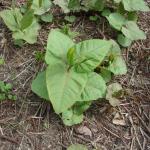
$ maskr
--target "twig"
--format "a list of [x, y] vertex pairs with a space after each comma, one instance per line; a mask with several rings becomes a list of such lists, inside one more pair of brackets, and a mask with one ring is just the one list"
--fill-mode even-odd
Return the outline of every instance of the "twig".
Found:
[[15, 140], [4, 135], [0, 135], [0, 139], [5, 140], [6, 140], [17, 145], [20, 145], [18, 144], [20, 143]]

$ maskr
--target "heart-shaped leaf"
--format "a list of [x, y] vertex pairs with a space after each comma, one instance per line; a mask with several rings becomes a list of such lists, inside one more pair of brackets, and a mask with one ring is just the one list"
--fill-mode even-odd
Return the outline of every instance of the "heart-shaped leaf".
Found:
[[46, 100], [50, 100], [49, 99], [46, 83], [46, 72], [45, 71], [43, 72], [38, 73], [38, 74], [35, 80], [33, 80], [31, 88], [34, 93], [35, 93], [40, 97]]
[[74, 45], [73, 41], [67, 36], [59, 31], [57, 30], [51, 30], [51, 31], [48, 37], [47, 49], [45, 59], [47, 64], [54, 64], [59, 61], [64, 62], [62, 63], [66, 63], [67, 61], [67, 53], [69, 49], [70, 48]]
[[67, 65], [58, 63], [57, 64], [49, 66], [46, 71], [46, 81], [49, 97], [52, 103], [56, 113], [58, 113], [58, 114], [65, 111], [69, 108], [77, 101], [81, 101], [81, 97], [80, 96], [83, 89], [87, 81], [88, 75], [87, 77], [87, 73], [76, 73], [73, 68], [69, 70]]
[[87, 40], [79, 43], [74, 46], [74, 48], [76, 52], [74, 58], [74, 65], [77, 72], [90, 72], [94, 70], [103, 60], [110, 50], [112, 43], [110, 41], [95, 39], [91, 40]]

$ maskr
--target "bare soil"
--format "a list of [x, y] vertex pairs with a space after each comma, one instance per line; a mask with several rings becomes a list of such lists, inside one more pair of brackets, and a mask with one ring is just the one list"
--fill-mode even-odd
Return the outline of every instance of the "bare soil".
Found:
[[[12, 83], [14, 88], [13, 91], [17, 97], [17, 102], [6, 101], [0, 102], [0, 150], [7, 150], [66, 150], [67, 147], [73, 143], [80, 143], [86, 145], [90, 150], [94, 149], [101, 150], [150, 150], [150, 13], [140, 13], [139, 24], [146, 33], [147, 35], [147, 40], [135, 42], [130, 48], [122, 50], [128, 67], [128, 75], [115, 77], [112, 82], [120, 82], [126, 91], [125, 97], [123, 98], [119, 107], [113, 108], [109, 105], [107, 101], [98, 101], [92, 105], [90, 109], [85, 114], [85, 118], [82, 124], [71, 127], [64, 126], [59, 116], [55, 114], [52, 107], [49, 103], [45, 102], [37, 96], [31, 91], [31, 85], [32, 79], [34, 79], [37, 73], [45, 68], [45, 64], [36, 60], [35, 57], [35, 51], [44, 51], [44, 47], [46, 44], [47, 37], [50, 29], [61, 27], [63, 18], [57, 17], [53, 23], [43, 24], [36, 44], [32, 45], [27, 44], [22, 47], [16, 47], [13, 43], [11, 36], [11, 32], [7, 29], [1, 19], [0, 22], [0, 56], [4, 57], [6, 65], [0, 66], [0, 80], [7, 82]], [[108, 25], [106, 21], [102, 18], [97, 24], [89, 20], [87, 15], [81, 13], [76, 22], [72, 24], [72, 30], [80, 32], [80, 36], [76, 39], [78, 41], [91, 38], [107, 38], [105, 39], [115, 38], [116, 34]], [[11, 0], [0, 0], [0, 10], [5, 9], [11, 5]], [[126, 123], [123, 125], [118, 125], [114, 124], [113, 120], [117, 113], [119, 116], [119, 120]], [[81, 132], [81, 128], [88, 128], [89, 130], [85, 132]], [[58, 11], [54, 11], [55, 15]], [[148, 2], [150, 6], [150, 1], [148, 1]]]

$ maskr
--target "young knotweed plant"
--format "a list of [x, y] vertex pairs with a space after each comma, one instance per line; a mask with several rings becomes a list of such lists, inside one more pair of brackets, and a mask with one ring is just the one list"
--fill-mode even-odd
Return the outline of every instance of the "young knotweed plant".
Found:
[[54, 0], [54, 4], [55, 4], [61, 7], [65, 14], [66, 13], [77, 11], [91, 11], [102, 12], [102, 16], [105, 16], [109, 22], [109, 23], [113, 28], [117, 30], [119, 34], [118, 35], [117, 40], [120, 45], [124, 47], [127, 47], [131, 45], [133, 41], [137, 40], [141, 40], [146, 39], [146, 37], [145, 33], [141, 30], [139, 28], [137, 24], [138, 15], [137, 14], [138, 11], [142, 11], [146, 12], [150, 10], [147, 4], [144, 0], [112, 0], [110, 1], [104, 0], [59, 0]]
[[82, 122], [84, 115], [83, 116], [84, 111], [88, 109], [92, 102], [93, 101], [101, 98], [105, 98], [107, 86], [105, 80], [102, 76], [101, 73], [97, 73], [94, 71], [96, 67], [100, 65], [111, 55], [113, 58], [107, 66], [101, 66], [107, 71], [117, 75], [122, 74], [126, 74], [127, 70], [125, 63], [121, 55], [120, 49], [118, 45], [114, 41], [110, 41], [97, 39], [86, 40], [78, 43], [74, 43], [68, 36], [55, 29], [50, 32], [47, 43], [47, 47], [45, 59], [47, 66], [46, 70], [38, 74], [36, 78], [32, 83], [32, 91], [41, 97], [51, 102], [56, 113], [61, 114], [64, 124], [70, 126]]
[[117, 39], [119, 44], [124, 47], [127, 47], [131, 45], [133, 41], [146, 39], [146, 37], [145, 33], [141, 30], [139, 28], [137, 24], [138, 17], [137, 12], [138, 11], [142, 11], [146, 12], [150, 10], [145, 1], [143, 0], [114, 0], [114, 5], [116, 5], [116, 8], [115, 8], [112, 13], [111, 11], [107, 9], [103, 10], [102, 15], [106, 17], [109, 22], [110, 25], [119, 32]]
[[34, 10], [34, 15], [41, 19], [42, 21], [47, 22], [52, 22], [53, 18], [53, 16], [50, 12], [49, 14], [50, 7], [51, 9], [52, 4], [51, 0], [27, 0], [27, 2], [21, 7], [21, 11], [24, 13], [27, 11], [32, 10], [30, 9]]
[[12, 8], [8, 10], [4, 10], [0, 12], [0, 16], [3, 20], [6, 25], [12, 32], [12, 37], [16, 40], [26, 41], [28, 43], [33, 44], [37, 41], [38, 31], [40, 29], [40, 25], [38, 24], [37, 20], [34, 16], [34, 11], [32, 10], [27, 11], [24, 15], [21, 14], [20, 9], [16, 8]]
[[86, 11], [93, 10], [98, 11], [102, 11], [105, 5], [106, 1], [107, 0], [54, 0], [54, 4], [60, 6], [64, 12], [64, 13], [68, 13], [72, 11], [82, 11], [80, 10]]

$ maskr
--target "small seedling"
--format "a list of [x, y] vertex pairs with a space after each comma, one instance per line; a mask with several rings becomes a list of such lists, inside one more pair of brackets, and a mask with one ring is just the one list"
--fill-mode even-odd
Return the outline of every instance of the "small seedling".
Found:
[[76, 38], [79, 34], [78, 32], [72, 31], [71, 30], [68, 24], [64, 25], [63, 25], [61, 29], [59, 29], [59, 31], [70, 37], [72, 39]]
[[44, 51], [35, 51], [35, 59], [40, 62], [43, 61], [44, 61], [45, 53]]
[[13, 94], [12, 93], [12, 85], [9, 83], [5, 83], [2, 81], [0, 81], [0, 101], [7, 100], [16, 100], [16, 96]]

